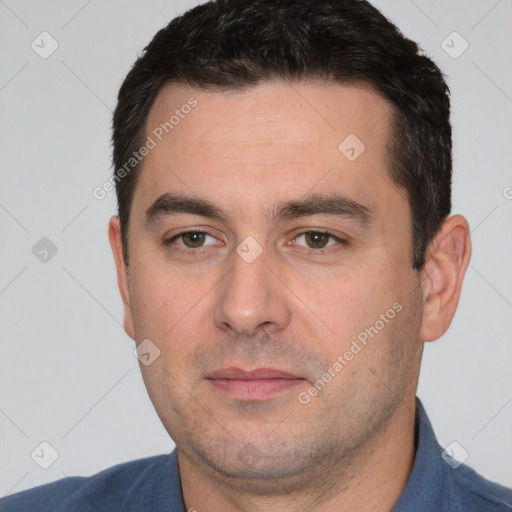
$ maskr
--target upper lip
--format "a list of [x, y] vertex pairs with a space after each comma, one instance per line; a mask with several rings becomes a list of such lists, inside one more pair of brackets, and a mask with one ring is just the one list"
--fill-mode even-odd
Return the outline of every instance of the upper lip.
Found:
[[271, 368], [258, 368], [251, 370], [246, 370], [236, 367], [229, 367], [216, 370], [210, 373], [205, 377], [208, 379], [218, 379], [249, 380], [272, 379], [301, 379], [301, 377], [279, 370]]

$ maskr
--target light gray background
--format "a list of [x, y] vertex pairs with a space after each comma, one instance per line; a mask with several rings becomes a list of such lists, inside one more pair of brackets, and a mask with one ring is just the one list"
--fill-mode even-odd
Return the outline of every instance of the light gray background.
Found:
[[[0, 295], [1, 333], [0, 386], [0, 496], [70, 475], [88, 475], [121, 461], [170, 451], [174, 447], [148, 400], [133, 351], [134, 344], [122, 330], [122, 311], [107, 234], [107, 221], [116, 209], [113, 192], [101, 202], [93, 198], [92, 190], [110, 176], [110, 122], [119, 86], [135, 58], [159, 28], [197, 2], [184, 0], [134, 1], [56, 1], [0, 0], [1, 67], [0, 71], [1, 147], [0, 230], [1, 234]], [[512, 346], [511, 342], [512, 282], [512, 172], [512, 143], [511, 0], [395, 0], [374, 2], [410, 37], [418, 41], [447, 74], [452, 91], [454, 135], [454, 212], [466, 214], [472, 228], [474, 251], [457, 314], [446, 337], [426, 347], [419, 391], [443, 447], [456, 440], [469, 454], [467, 462], [488, 478], [512, 487]], [[41, 469], [30, 456], [43, 440], [49, 442], [60, 455], [49, 469]], [[42, 59], [30, 46], [42, 31], [48, 31], [60, 47], [47, 59]], [[455, 60], [440, 45], [455, 30], [469, 43], [469, 48]], [[44, 264], [31, 251], [40, 238], [47, 237], [59, 248], [57, 254]], [[457, 54], [462, 48], [463, 40], [453, 36], [445, 42]]]

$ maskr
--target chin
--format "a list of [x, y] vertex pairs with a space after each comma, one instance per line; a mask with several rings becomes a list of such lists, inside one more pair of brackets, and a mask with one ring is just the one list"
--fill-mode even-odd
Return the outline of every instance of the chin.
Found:
[[[196, 460], [208, 473], [217, 478], [221, 477], [225, 485], [240, 487], [247, 491], [260, 495], [282, 494], [284, 488], [289, 492], [301, 490], [313, 476], [324, 471], [324, 463], [300, 447], [290, 447], [285, 440], [267, 440], [267, 444], [248, 442], [228, 438], [216, 443], [209, 440], [195, 450], [193, 456]], [[189, 450], [194, 448], [189, 447], [186, 453], [190, 456]], [[321, 457], [324, 461], [328, 458]]]

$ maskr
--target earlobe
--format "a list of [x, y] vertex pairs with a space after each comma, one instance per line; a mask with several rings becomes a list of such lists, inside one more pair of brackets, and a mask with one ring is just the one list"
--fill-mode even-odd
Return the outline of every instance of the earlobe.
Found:
[[468, 224], [465, 218], [459, 215], [455, 215], [446, 219], [441, 230], [429, 246], [426, 263], [422, 273], [423, 307], [423, 314], [421, 336], [424, 341], [432, 341], [437, 339], [445, 333], [453, 319], [460, 296], [463, 279], [471, 256], [471, 244]]
[[110, 243], [112, 250], [117, 272], [117, 277], [119, 289], [123, 303], [124, 311], [124, 328], [127, 334], [133, 339], [135, 339], [135, 333], [131, 305], [130, 289], [129, 284], [128, 271], [124, 257], [119, 217], [114, 216], [110, 219], [108, 233]]

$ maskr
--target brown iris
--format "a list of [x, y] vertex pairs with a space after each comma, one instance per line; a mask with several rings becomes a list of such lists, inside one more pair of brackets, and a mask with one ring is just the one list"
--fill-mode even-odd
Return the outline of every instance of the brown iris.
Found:
[[324, 248], [328, 243], [331, 237], [329, 234], [320, 232], [311, 231], [304, 234], [306, 243], [310, 248], [319, 249]]
[[181, 234], [182, 239], [185, 246], [191, 248], [197, 248], [202, 247], [205, 241], [206, 233], [202, 232], [197, 232], [192, 231]]

